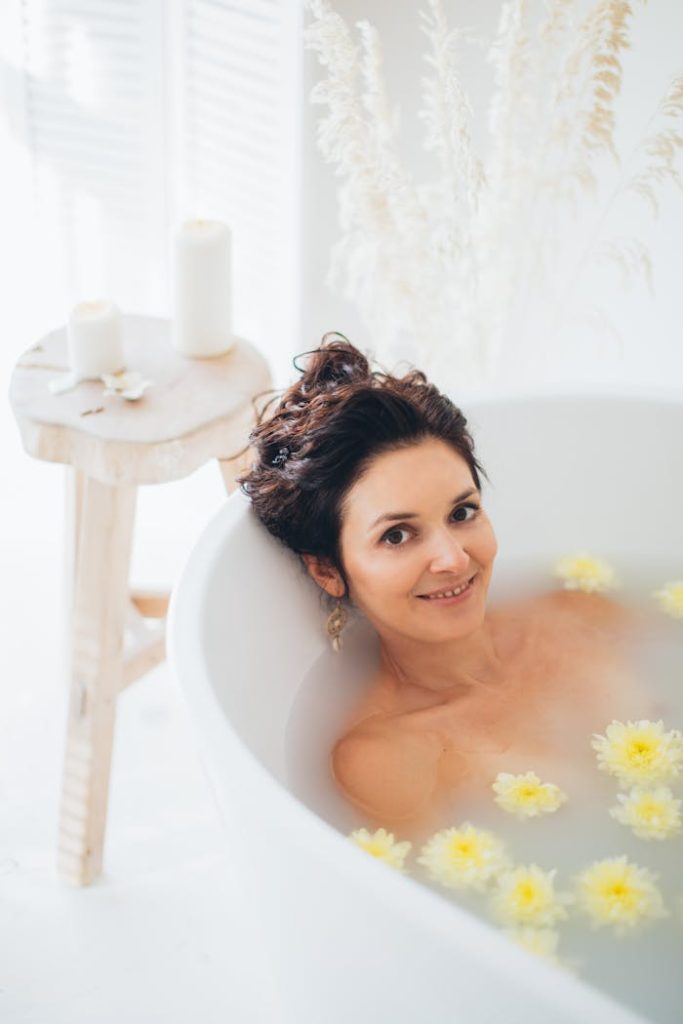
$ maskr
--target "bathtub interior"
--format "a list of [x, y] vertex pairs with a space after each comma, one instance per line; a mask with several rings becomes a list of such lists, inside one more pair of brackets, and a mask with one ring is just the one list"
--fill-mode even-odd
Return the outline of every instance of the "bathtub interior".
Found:
[[[677, 553], [683, 550], [682, 471], [683, 403], [650, 398], [599, 396], [549, 396], [480, 402], [465, 409], [476, 452], [489, 477], [483, 484], [483, 501], [497, 533], [498, 552], [488, 597], [490, 603], [527, 585], [557, 586], [550, 569], [558, 556], [584, 547], [618, 565], [633, 563], [634, 555], [670, 574]], [[274, 777], [321, 814], [350, 822], [354, 818], [329, 781], [326, 767], [329, 748], [347, 712], [351, 712], [378, 657], [377, 637], [357, 610], [346, 629], [341, 653], [333, 653], [323, 625], [330, 607], [296, 555], [267, 533], [254, 515], [248, 498], [238, 489], [218, 514], [218, 548], [207, 567], [201, 614], [201, 646], [207, 676], [226, 718], [250, 751]], [[308, 708], [316, 706], [316, 728], [312, 732], [296, 710], [304, 695]], [[321, 680], [318, 694], [312, 694], [308, 679]], [[298, 747], [297, 770], [287, 752]]]

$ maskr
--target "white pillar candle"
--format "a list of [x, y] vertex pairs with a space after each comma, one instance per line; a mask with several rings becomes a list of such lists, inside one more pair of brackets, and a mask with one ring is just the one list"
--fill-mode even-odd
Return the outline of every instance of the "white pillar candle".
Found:
[[177, 351], [191, 357], [206, 357], [224, 354], [233, 347], [231, 308], [231, 233], [227, 225], [219, 221], [197, 219], [184, 222], [175, 234], [173, 249], [173, 292], [174, 308], [172, 322], [172, 342]]
[[73, 308], [67, 324], [68, 354], [69, 366], [79, 379], [96, 379], [105, 373], [117, 373], [125, 368], [124, 361], [122, 320], [120, 311], [116, 305], [105, 299], [81, 302]]

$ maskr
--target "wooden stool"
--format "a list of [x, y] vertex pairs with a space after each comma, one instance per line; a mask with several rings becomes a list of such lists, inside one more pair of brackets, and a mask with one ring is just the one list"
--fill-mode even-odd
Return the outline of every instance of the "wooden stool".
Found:
[[[273, 386], [268, 363], [253, 345], [237, 336], [233, 349], [225, 355], [201, 359], [184, 357], [171, 346], [169, 320], [128, 314], [124, 319], [125, 368], [138, 371], [153, 382], [140, 399], [128, 402], [119, 395], [105, 395], [102, 381], [83, 382], [70, 391], [52, 395], [47, 382], [68, 368], [66, 327], [55, 330], [22, 355], [12, 374], [9, 396], [26, 451], [35, 458], [67, 464], [66, 553], [70, 640], [68, 648], [69, 703], [59, 823], [57, 868], [61, 878], [78, 885], [88, 885], [101, 872], [116, 705], [118, 693], [165, 658], [165, 622], [169, 593], [128, 590], [137, 487], [184, 478], [210, 459], [217, 459], [228, 495], [237, 487], [234, 477], [250, 466], [248, 435], [257, 418], [252, 399]], [[147, 618], [158, 620], [154, 629], [146, 625]], [[134, 638], [126, 650], [125, 633]]]

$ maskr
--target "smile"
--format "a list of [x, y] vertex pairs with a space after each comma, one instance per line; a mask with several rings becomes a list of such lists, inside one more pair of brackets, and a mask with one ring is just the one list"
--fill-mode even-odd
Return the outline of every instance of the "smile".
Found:
[[463, 587], [453, 590], [442, 591], [435, 595], [417, 595], [423, 600], [429, 601], [438, 605], [444, 605], [458, 603], [466, 599], [472, 591], [476, 579], [476, 575]]

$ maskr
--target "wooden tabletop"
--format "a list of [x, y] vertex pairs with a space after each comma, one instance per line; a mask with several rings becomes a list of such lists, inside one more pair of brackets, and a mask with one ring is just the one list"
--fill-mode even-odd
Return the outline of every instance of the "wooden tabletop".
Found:
[[273, 387], [269, 364], [261, 352], [246, 339], [236, 336], [232, 350], [221, 356], [198, 358], [185, 357], [171, 345], [171, 322], [166, 318], [127, 314], [123, 318], [125, 369], [139, 372], [152, 383], [138, 400], [130, 401], [117, 394], [104, 395], [105, 385], [100, 380], [80, 382], [74, 389], [53, 395], [47, 383], [69, 370], [66, 325], [54, 330], [21, 355], [15, 366], [10, 382], [9, 397], [27, 453], [37, 458], [74, 465], [106, 483], [152, 483], [181, 478], [211, 458], [228, 459], [244, 447], [255, 418], [254, 397]]

